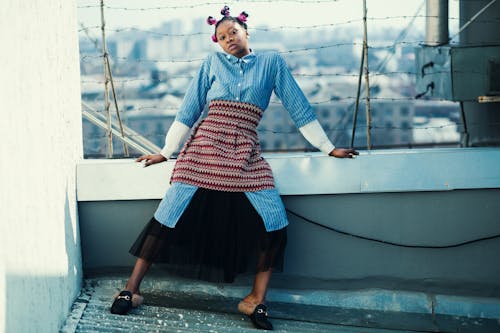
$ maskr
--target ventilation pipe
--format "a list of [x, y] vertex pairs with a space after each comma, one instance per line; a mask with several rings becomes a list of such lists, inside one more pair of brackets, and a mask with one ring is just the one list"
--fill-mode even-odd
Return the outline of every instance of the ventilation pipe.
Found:
[[436, 46], [448, 44], [449, 39], [448, 20], [448, 0], [426, 0], [426, 39], [425, 44], [429, 46]]

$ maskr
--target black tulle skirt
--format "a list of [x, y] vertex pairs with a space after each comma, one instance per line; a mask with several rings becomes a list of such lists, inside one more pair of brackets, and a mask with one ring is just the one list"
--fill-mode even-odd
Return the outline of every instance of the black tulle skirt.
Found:
[[283, 259], [287, 237], [286, 228], [277, 231], [267, 232], [261, 218], [249, 201], [244, 193], [217, 191], [199, 188], [194, 195], [190, 203], [178, 222], [175, 228], [166, 227], [153, 218], [147, 224], [131, 248], [130, 253], [135, 256], [156, 263], [162, 263], [169, 271], [182, 276], [214, 282], [233, 282], [236, 275], [248, 272], [268, 271], [270, 269], [281, 271], [283, 267]]

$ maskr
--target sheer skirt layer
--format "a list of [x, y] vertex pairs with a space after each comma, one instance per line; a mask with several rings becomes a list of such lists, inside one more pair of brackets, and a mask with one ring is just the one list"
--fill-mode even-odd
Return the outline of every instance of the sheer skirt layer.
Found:
[[226, 192], [199, 188], [178, 222], [175, 228], [166, 227], [153, 218], [147, 224], [131, 248], [130, 253], [135, 256], [156, 263], [162, 263], [170, 271], [179, 275], [214, 282], [233, 282], [236, 276], [243, 273], [265, 271], [270, 269], [281, 271], [283, 267], [283, 258], [287, 239], [286, 228], [271, 232], [266, 231], [262, 220], [243, 192]]

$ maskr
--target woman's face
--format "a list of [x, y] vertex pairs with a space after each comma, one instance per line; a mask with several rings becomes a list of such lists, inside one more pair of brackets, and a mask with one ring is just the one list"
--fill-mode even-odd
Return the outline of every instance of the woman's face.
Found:
[[239, 23], [228, 20], [221, 23], [220, 23], [216, 30], [216, 35], [218, 43], [225, 52], [233, 55], [240, 58], [250, 53], [250, 50], [248, 46], [248, 33]]

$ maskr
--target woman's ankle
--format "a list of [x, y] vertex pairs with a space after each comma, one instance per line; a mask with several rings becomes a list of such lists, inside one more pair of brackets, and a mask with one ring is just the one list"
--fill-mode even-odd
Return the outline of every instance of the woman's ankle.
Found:
[[243, 298], [243, 300], [246, 304], [247, 303], [254, 305], [262, 304], [265, 301], [263, 297], [258, 297], [258, 296], [254, 294], [250, 294]]
[[132, 287], [127, 284], [126, 284], [123, 290], [129, 291], [133, 294], [137, 294], [140, 295], [140, 293], [139, 288], [135, 287]]

